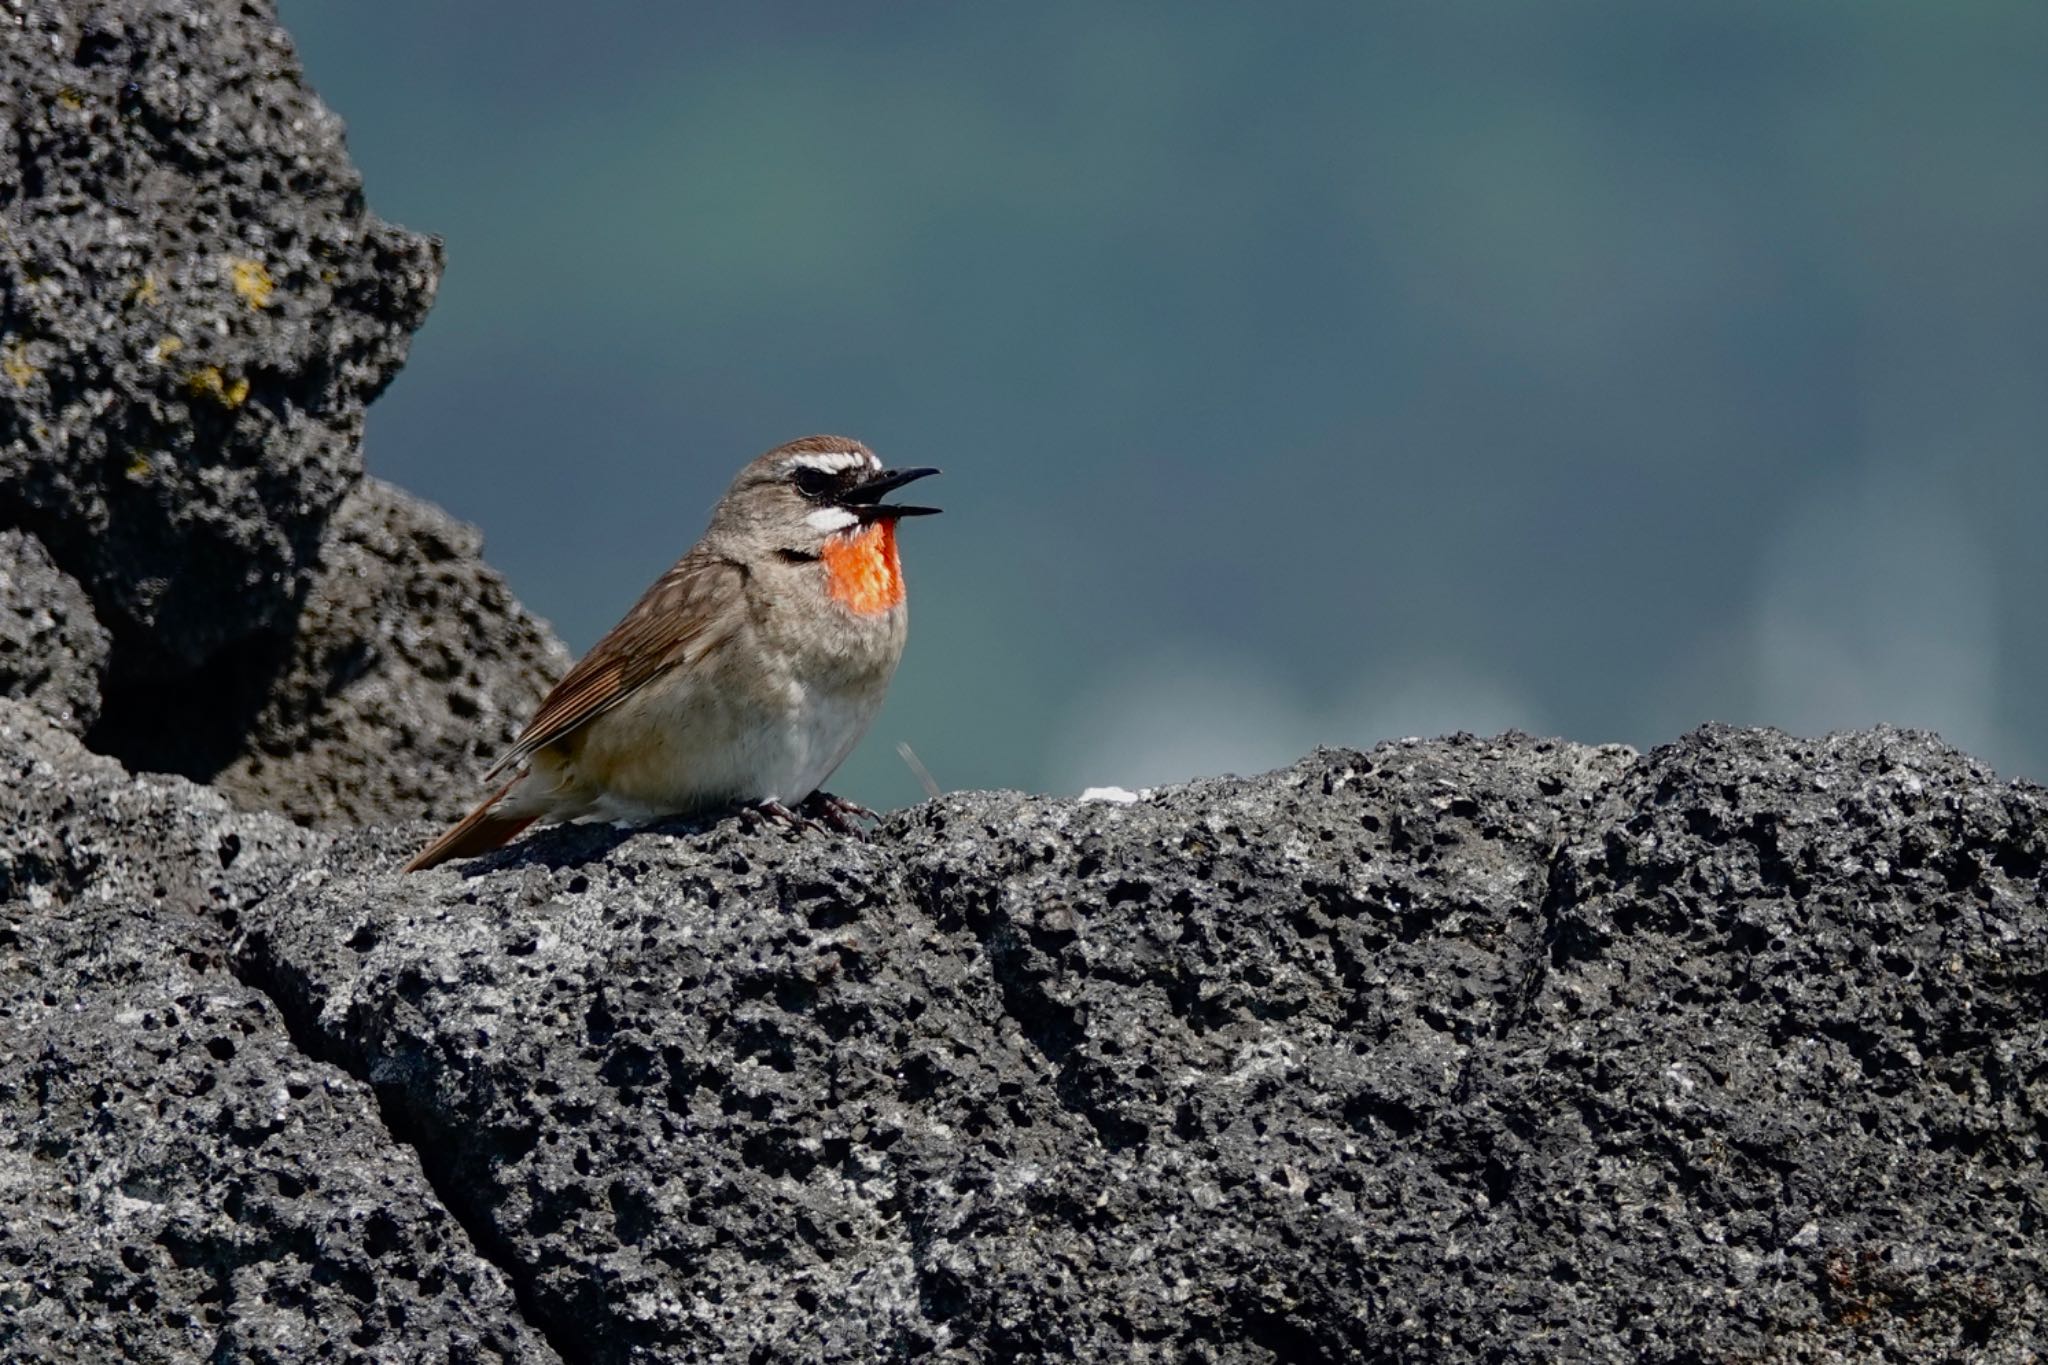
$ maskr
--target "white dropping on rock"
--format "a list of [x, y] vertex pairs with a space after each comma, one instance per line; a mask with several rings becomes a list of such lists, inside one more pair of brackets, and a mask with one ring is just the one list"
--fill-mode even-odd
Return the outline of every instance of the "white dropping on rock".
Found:
[[1084, 803], [1094, 802], [1099, 803], [1128, 804], [1134, 803], [1141, 799], [1141, 794], [1119, 787], [1087, 787], [1081, 794], [1079, 800]]

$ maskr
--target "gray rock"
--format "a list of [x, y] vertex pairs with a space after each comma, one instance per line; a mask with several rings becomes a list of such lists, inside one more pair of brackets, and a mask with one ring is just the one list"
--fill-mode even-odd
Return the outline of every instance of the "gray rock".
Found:
[[[1624, 1299], [1586, 1275], [1570, 1286], [1577, 1319], [1620, 1301], [1651, 1317], [1693, 1317], [1701, 1341], [1780, 1358], [2035, 1360], [2048, 1340], [2048, 1249], [2040, 1224], [2048, 1199], [2048, 1009], [2048, 791], [2006, 782], [1931, 735], [1882, 729], [1813, 740], [1713, 727], [1654, 753], [1609, 792], [1556, 864], [1541, 976], [1495, 1086], [1512, 1087], [1535, 1122], [1501, 1127], [1492, 1146], [1506, 1195], [1532, 1226], [1596, 1234], [1626, 1252], [1603, 1262], [1635, 1283]], [[1525, 1297], [1558, 1295], [1533, 1264], [1517, 1286]], [[1682, 1309], [1658, 1302], [1660, 1285], [1696, 1296]]]
[[296, 1048], [273, 1004], [226, 969], [223, 928], [317, 846], [317, 839], [274, 817], [236, 814], [222, 797], [177, 779], [133, 779], [18, 702], [0, 707], [0, 1081], [0, 1357], [10, 1361], [547, 1361], [556, 1357], [524, 1324], [506, 1280], [478, 1254], [426, 1182], [410, 1150], [392, 1139], [368, 1086]]
[[268, 3], [233, 0], [38, 0], [0, 23], [0, 117], [12, 154], [0, 158], [0, 393], [0, 525], [27, 529], [90, 598], [93, 610], [64, 617], [107, 627], [89, 697], [60, 640], [28, 631], [16, 658], [0, 650], [10, 693], [32, 687], [127, 767], [210, 780], [241, 802], [324, 825], [452, 814], [567, 659], [545, 626], [524, 613], [480, 557], [476, 533], [384, 484], [363, 484], [359, 444], [364, 406], [396, 373], [432, 299], [440, 267], [439, 245], [369, 215], [336, 118], [304, 87], [295, 56]]
[[960, 793], [893, 818], [872, 846], [698, 827], [551, 830], [466, 867], [402, 879], [394, 870], [425, 829], [369, 830], [328, 845], [245, 918], [237, 960], [421, 1138], [428, 1172], [510, 1271], [535, 1322], [591, 1359], [1153, 1358], [1178, 1360], [2031, 1359], [2043, 1338], [2043, 983], [2048, 981], [2048, 803], [1927, 737], [1887, 730], [1808, 743], [1773, 733], [1707, 730], [1647, 757], [1513, 737], [1326, 752], [1264, 779], [1196, 783], [1127, 807]]
[[95, 618], [89, 600], [77, 583], [55, 566], [38, 540], [18, 530], [0, 531], [0, 696], [33, 703], [72, 734], [83, 735], [98, 717], [102, 685], [108, 664], [109, 635]]
[[299, 617], [288, 663], [272, 678], [240, 752], [211, 782], [245, 808], [281, 811], [305, 823], [336, 827], [420, 817], [454, 818], [481, 794], [477, 778], [504, 751], [571, 659], [546, 625], [527, 613], [481, 557], [481, 536], [475, 529], [379, 480], [367, 480], [346, 498], [331, 525], [318, 576]]
[[320, 836], [238, 802], [326, 825], [453, 809], [566, 658], [481, 561], [474, 533], [359, 472], [361, 407], [397, 370], [440, 268], [434, 244], [376, 221], [265, 0], [17, 0], [0, 16], [0, 527], [0, 680], [130, 764], [217, 778], [221, 790], [123, 773], [34, 707], [0, 697], [0, 1348], [5, 1360], [1491, 1360], [2035, 1360], [2047, 1335], [2041, 1224], [2048, 1198], [2048, 800], [1924, 736], [1885, 730], [1815, 741], [1711, 728], [1648, 756], [1508, 736], [1320, 753], [1277, 775], [1190, 784], [1126, 806], [962, 793], [893, 817], [870, 845], [713, 825], [547, 831], [470, 865], [400, 878], [426, 824]]
[[0, 161], [0, 393], [0, 523], [33, 530], [62, 569], [82, 583], [116, 642], [121, 701], [152, 709], [157, 684], [210, 666], [231, 673], [236, 645], [287, 627], [308, 585], [328, 515], [359, 478], [362, 408], [394, 375], [432, 299], [441, 265], [438, 244], [371, 216], [343, 146], [341, 123], [303, 85], [296, 57], [267, 0], [18, 0], [0, 17], [0, 120], [9, 148]]

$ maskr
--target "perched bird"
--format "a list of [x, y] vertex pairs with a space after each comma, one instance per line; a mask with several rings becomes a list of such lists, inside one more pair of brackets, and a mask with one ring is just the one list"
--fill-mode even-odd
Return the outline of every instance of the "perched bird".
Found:
[[771, 450], [743, 468], [714, 510], [705, 534], [549, 693], [518, 739], [484, 779], [516, 773], [405, 866], [411, 872], [499, 847], [535, 821], [636, 820], [739, 806], [760, 819], [853, 832], [865, 809], [818, 791], [857, 743], [879, 708], [905, 646], [908, 613], [895, 533], [898, 519], [939, 510], [884, 502], [885, 495], [937, 469], [888, 470], [860, 441], [814, 435]]

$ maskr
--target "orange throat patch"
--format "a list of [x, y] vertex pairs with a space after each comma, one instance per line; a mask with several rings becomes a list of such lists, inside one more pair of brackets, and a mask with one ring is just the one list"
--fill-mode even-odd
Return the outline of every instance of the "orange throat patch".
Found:
[[832, 536], [824, 544], [822, 554], [829, 596], [858, 615], [883, 613], [903, 603], [905, 594], [892, 519], [854, 531]]

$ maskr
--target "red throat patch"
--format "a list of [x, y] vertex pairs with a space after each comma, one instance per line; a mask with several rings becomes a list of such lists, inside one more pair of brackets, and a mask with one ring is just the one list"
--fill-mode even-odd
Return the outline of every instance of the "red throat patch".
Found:
[[903, 603], [905, 593], [895, 539], [894, 520], [885, 520], [853, 532], [832, 536], [825, 542], [822, 552], [829, 596], [859, 615], [883, 613]]

